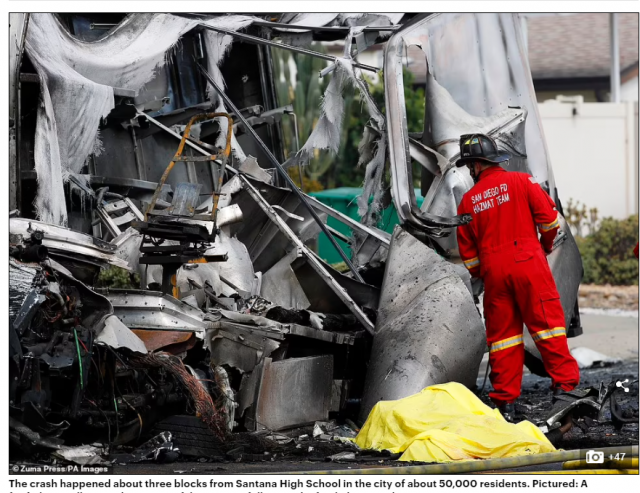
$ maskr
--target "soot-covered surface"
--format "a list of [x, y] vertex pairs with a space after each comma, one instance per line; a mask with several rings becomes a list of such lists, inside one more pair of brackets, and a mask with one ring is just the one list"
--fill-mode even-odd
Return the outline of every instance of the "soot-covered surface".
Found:
[[[415, 464], [396, 462], [394, 458], [383, 454], [377, 456], [363, 452], [353, 460], [347, 461], [331, 462], [323, 456], [337, 453], [341, 450], [353, 450], [349, 447], [333, 443], [320, 444], [311, 440], [298, 449], [295, 445], [279, 447], [277, 454], [265, 455], [265, 461], [253, 462], [239, 462], [227, 461], [219, 462], [201, 461], [179, 462], [172, 464], [130, 464], [126, 466], [116, 466], [114, 472], [118, 474], [164, 474], [171, 473], [194, 474], [227, 474], [272, 473], [292, 471], [316, 471], [334, 469], [354, 469], [378, 467], [403, 467]], [[621, 430], [616, 430], [612, 424], [593, 424], [590, 428], [581, 423], [585, 430], [576, 425], [564, 437], [559, 447], [565, 450], [632, 445], [638, 445], [638, 422], [624, 425]], [[518, 407], [532, 422], [539, 422], [547, 415], [551, 405], [551, 394], [549, 390], [549, 379], [528, 374], [523, 377], [522, 394]], [[600, 382], [608, 382], [629, 379], [630, 383], [638, 380], [638, 361], [629, 361], [608, 367], [582, 370], [580, 387], [599, 386]], [[623, 394], [619, 391], [618, 396], [620, 404], [637, 418], [638, 414], [638, 382], [628, 385], [631, 391]], [[487, 383], [487, 387], [480, 398], [489, 405], [488, 392], [491, 384]], [[290, 436], [297, 436], [297, 432], [289, 432]], [[606, 419], [610, 416], [607, 406]], [[477, 383], [482, 386], [482, 377]], [[301, 434], [310, 431], [302, 429]]]
[[[627, 445], [638, 445], [638, 360], [625, 362], [602, 368], [581, 369], [580, 389], [592, 386], [598, 388], [601, 382], [606, 385], [613, 381], [620, 381], [629, 380], [629, 384], [624, 384], [630, 388], [629, 393], [617, 392], [618, 401], [624, 410], [636, 417], [636, 422], [624, 425], [622, 429], [617, 431], [611, 423], [606, 424], [580, 423], [585, 429], [575, 425], [563, 438], [562, 442], [557, 445], [566, 450], [573, 449]], [[526, 374], [523, 379], [521, 396], [517, 404], [517, 410], [523, 413], [530, 421], [537, 423], [544, 420], [551, 408], [551, 393], [549, 389], [550, 380], [531, 374]], [[488, 393], [491, 385], [487, 382], [486, 388], [481, 397], [484, 403], [490, 404]], [[610, 419], [609, 405], [607, 403], [605, 418]], [[479, 378], [478, 385], [482, 385], [483, 378]]]

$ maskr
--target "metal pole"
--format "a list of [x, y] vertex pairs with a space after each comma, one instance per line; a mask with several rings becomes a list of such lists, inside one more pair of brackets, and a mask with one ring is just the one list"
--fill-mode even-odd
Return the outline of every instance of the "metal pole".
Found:
[[135, 130], [132, 124], [130, 127], [130, 132], [133, 145], [134, 154], [134, 158], [136, 166], [138, 173], [138, 179], [142, 180], [146, 180], [146, 174], [144, 170], [143, 164], [140, 159], [139, 153], [138, 142], [135, 131]]
[[[348, 26], [311, 26], [294, 24], [290, 24], [257, 20], [252, 24], [272, 28], [277, 28], [294, 31], [297, 30], [325, 31], [344, 32], [348, 32], [351, 28]], [[365, 31], [379, 32], [380, 31], [394, 31], [400, 28], [402, 26], [394, 25], [388, 26], [366, 26], [362, 28]]]
[[[297, 120], [297, 115], [293, 112], [292, 112], [294, 127], [294, 133], [296, 144], [296, 152], [300, 151], [299, 140]], [[303, 178], [303, 174], [302, 165], [300, 160], [298, 160], [298, 168], [300, 183], [300, 188], [304, 193]]]
[[620, 67], [619, 46], [618, 23], [618, 13], [610, 13], [610, 30], [611, 62], [611, 68], [610, 83], [611, 85], [610, 92], [611, 90], [610, 101], [616, 103], [620, 103]]
[[[350, 26], [312, 26], [292, 24], [255, 20], [252, 24], [254, 25], [289, 30], [291, 31], [302, 30], [338, 32], [341, 33], [350, 31]], [[364, 26], [362, 29], [367, 32], [394, 31], [403, 26], [397, 25], [391, 25], [389, 26]], [[93, 23], [89, 25], [91, 30], [108, 30], [118, 25], [115, 23]]]
[[[265, 72], [265, 57], [263, 51], [263, 46], [257, 45], [257, 50], [259, 67], [259, 71], [262, 94], [263, 106], [265, 110], [272, 110], [276, 106], [271, 104], [272, 101], [268, 94], [267, 81], [267, 76]], [[271, 125], [267, 125], [267, 134], [273, 146], [276, 140], [273, 135], [273, 130]], [[277, 176], [276, 175], [276, 186], [281, 186]]]
[[525, 14], [520, 14], [520, 21], [523, 43], [524, 41], [524, 53], [528, 61], [528, 20]]
[[[273, 58], [271, 48], [272, 47], [266, 46], [264, 50], [265, 60], [267, 72], [267, 77], [269, 81], [268, 87], [273, 106], [269, 109], [274, 109], [278, 107], [279, 104], [275, 86], [275, 79], [273, 71]], [[278, 159], [283, 163], [285, 159], [284, 142], [281, 125], [276, 121], [274, 126], [276, 136], [275, 143], [278, 155]]]
[[[336, 57], [328, 55], [311, 50], [297, 47], [281, 43], [278, 43], [254, 36], [217, 27], [213, 27], [205, 24], [200, 24], [203, 28], [236, 37], [245, 41], [252, 42], [258, 44], [266, 45], [289, 50], [298, 53], [312, 56], [333, 62], [335, 61]], [[372, 66], [354, 62], [354, 66], [376, 73], [381, 69]]]
[[328, 230], [313, 207], [307, 201], [304, 195], [292, 180], [286, 171], [278, 161], [252, 127], [221, 88], [217, 84], [206, 70], [197, 62], [195, 62], [213, 87], [218, 93], [223, 100], [228, 110], [231, 110], [244, 125], [247, 132], [255, 141], [262, 150], [269, 160], [275, 167], [293, 192], [297, 195], [299, 199], [309, 212], [322, 231], [327, 237], [343, 260], [349, 268], [357, 280], [363, 283], [365, 282], [348, 257]]
[[22, 186], [21, 169], [21, 121], [22, 117], [21, 100], [21, 87], [20, 74], [24, 51], [26, 43], [26, 37], [30, 19], [30, 13], [25, 13], [24, 24], [19, 49], [17, 55], [18, 59], [16, 63], [15, 100], [15, 144], [16, 148], [15, 179], [15, 192], [16, 208], [22, 208], [21, 199]]

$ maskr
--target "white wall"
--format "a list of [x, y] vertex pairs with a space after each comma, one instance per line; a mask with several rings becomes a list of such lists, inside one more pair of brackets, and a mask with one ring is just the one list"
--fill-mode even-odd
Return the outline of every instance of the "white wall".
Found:
[[621, 85], [620, 92], [620, 98], [622, 102], [631, 101], [638, 101], [638, 87], [639, 89], [638, 81], [638, 77], [634, 77]]
[[612, 103], [576, 103], [548, 101], [538, 105], [557, 188], [562, 203], [566, 204], [570, 198], [581, 202], [589, 208], [598, 207], [600, 217], [624, 218], [638, 212], [638, 137], [637, 132], [638, 102]]

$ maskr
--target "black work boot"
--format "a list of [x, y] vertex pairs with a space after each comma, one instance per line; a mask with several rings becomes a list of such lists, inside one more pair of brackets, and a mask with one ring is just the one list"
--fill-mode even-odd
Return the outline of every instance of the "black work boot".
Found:
[[504, 403], [500, 405], [499, 404], [498, 409], [507, 422], [512, 423], [516, 423], [516, 416], [515, 405], [512, 403]]

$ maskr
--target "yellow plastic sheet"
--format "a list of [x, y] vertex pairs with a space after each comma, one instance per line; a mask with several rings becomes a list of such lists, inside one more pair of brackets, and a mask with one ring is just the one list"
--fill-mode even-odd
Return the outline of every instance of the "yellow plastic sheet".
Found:
[[363, 449], [388, 450], [394, 453], [403, 452], [400, 461], [447, 462], [475, 459], [504, 458], [551, 452], [556, 450], [539, 428], [526, 420], [517, 424], [508, 423], [497, 409], [492, 409], [483, 403], [462, 384], [453, 382], [427, 387], [417, 394], [395, 401], [382, 401], [375, 405], [355, 440], [356, 444]]

